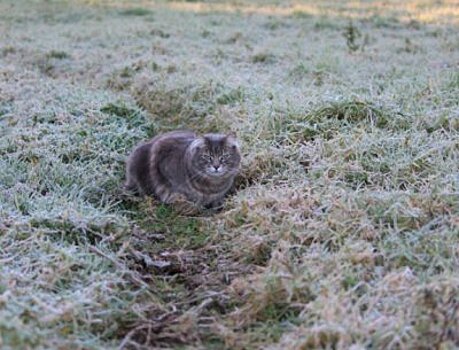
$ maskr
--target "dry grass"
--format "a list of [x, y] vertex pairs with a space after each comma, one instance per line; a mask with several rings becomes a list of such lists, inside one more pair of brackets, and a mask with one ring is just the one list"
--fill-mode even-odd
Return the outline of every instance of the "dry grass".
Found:
[[[154, 348], [259, 349], [451, 349], [459, 347], [459, 99], [458, 2], [396, 1], [307, 1], [165, 1], [10, 1], [0, 2], [0, 118], [0, 349], [145, 349]], [[163, 206], [151, 199], [127, 197], [119, 188], [123, 180], [125, 157], [136, 143], [164, 131], [185, 126], [201, 132], [233, 130], [241, 137], [245, 161], [235, 189], [221, 213], [184, 213], [178, 208]]]

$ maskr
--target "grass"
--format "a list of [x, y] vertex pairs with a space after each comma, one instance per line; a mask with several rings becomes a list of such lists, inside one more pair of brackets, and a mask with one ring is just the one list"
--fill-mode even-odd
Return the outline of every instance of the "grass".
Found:
[[59, 60], [69, 58], [69, 54], [64, 51], [60, 51], [52, 50], [47, 55], [48, 58], [54, 58]]
[[[218, 2], [178, 1], [137, 2], [134, 8], [124, 1], [96, 2], [81, 1], [56, 3], [18, 1], [0, 2], [0, 28], [8, 34], [0, 38], [0, 280], [0, 349], [135, 349], [148, 348], [265, 349], [360, 348], [383, 349], [449, 349], [458, 348], [459, 230], [459, 105], [457, 5], [450, 1], [428, 4], [414, 0], [399, 6], [369, 1], [363, 3], [298, 1], [291, 4], [257, 1]], [[153, 199], [128, 196], [120, 188], [124, 178], [125, 158], [137, 143], [174, 128], [191, 128], [198, 132], [233, 131], [240, 137], [244, 158], [240, 175], [223, 209], [217, 213], [185, 211], [179, 206], [163, 206]]]
[[134, 7], [132, 8], [128, 8], [124, 10], [120, 11], [120, 14], [124, 16], [146, 16], [152, 14], [152, 11], [148, 9], [139, 7]]

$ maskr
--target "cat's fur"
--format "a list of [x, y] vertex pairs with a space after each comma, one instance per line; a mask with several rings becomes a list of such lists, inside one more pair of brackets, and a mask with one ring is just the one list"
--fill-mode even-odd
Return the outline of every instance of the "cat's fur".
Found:
[[204, 207], [213, 208], [221, 205], [225, 194], [229, 191], [238, 172], [241, 158], [238, 143], [234, 135], [210, 134], [199, 136], [190, 131], [174, 131], [154, 137], [151, 141], [137, 146], [129, 157], [127, 163], [126, 179], [125, 188], [143, 195], [152, 195], [158, 198], [161, 202], [170, 203], [184, 197], [189, 201]]

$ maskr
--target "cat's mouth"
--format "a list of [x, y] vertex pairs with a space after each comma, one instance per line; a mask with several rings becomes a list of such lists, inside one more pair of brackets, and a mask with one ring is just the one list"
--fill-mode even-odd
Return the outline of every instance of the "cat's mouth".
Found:
[[212, 177], [220, 177], [224, 175], [225, 175], [226, 171], [221, 167], [217, 168], [212, 167], [212, 168], [207, 169], [207, 174], [211, 176]]

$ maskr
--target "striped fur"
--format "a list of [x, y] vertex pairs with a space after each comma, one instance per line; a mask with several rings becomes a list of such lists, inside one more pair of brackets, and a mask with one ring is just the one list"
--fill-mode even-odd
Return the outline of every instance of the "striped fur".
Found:
[[127, 166], [125, 188], [142, 195], [151, 195], [165, 203], [171, 203], [182, 197], [203, 207], [216, 207], [221, 205], [226, 194], [230, 189], [238, 172], [241, 158], [239, 147], [234, 135], [214, 134], [207, 134], [200, 137], [190, 131], [173, 131], [155, 137], [150, 141], [136, 147], [128, 159]]

